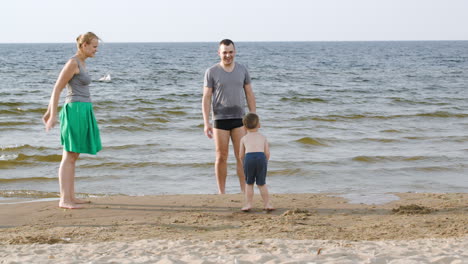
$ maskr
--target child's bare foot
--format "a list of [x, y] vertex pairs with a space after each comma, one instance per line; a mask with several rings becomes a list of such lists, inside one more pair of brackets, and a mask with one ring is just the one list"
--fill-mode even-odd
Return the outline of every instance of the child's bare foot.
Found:
[[73, 199], [73, 203], [78, 204], [84, 204], [91, 203], [91, 201], [87, 200], [83, 200], [75, 198]]
[[74, 203], [59, 203], [59, 208], [66, 209], [80, 209], [84, 208], [84, 207]]
[[274, 211], [275, 209], [272, 205], [268, 203], [269, 204], [265, 204], [264, 206], [264, 210], [268, 212]]

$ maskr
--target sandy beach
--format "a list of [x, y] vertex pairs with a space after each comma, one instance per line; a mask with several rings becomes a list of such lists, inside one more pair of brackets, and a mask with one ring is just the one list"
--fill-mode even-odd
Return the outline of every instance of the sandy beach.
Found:
[[57, 201], [10, 204], [0, 204], [0, 263], [237, 263], [468, 263], [468, 193], [437, 194], [425, 193], [397, 193], [399, 200], [384, 204], [374, 205], [348, 203], [346, 199], [324, 194], [272, 194], [272, 200], [276, 210], [270, 213], [263, 211], [259, 196], [255, 197], [256, 209], [247, 214], [240, 211], [243, 199], [242, 195], [168, 195], [131, 197], [127, 196], [114, 196], [91, 199], [92, 203], [79, 210], [65, 210], [57, 207]]

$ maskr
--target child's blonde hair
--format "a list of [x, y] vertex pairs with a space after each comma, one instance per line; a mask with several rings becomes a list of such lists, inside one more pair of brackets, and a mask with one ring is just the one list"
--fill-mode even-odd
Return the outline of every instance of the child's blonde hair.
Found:
[[257, 128], [257, 127], [259, 123], [259, 118], [257, 114], [253, 113], [249, 113], [244, 116], [242, 121], [243, 121], [244, 126], [248, 129], [253, 129]]

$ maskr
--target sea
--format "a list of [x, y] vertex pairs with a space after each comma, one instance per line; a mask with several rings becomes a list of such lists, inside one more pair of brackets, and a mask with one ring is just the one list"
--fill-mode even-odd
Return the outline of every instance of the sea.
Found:
[[[248, 68], [257, 102], [257, 112], [261, 119], [261, 132], [269, 139], [271, 152], [268, 168], [267, 184], [271, 193], [325, 193], [344, 197], [355, 203], [383, 203], [397, 198], [394, 194], [399, 192], [436, 193], [468, 192], [468, 41], [377, 41], [371, 42], [237, 42], [237, 61]], [[217, 187], [214, 172], [214, 141], [204, 136], [201, 103], [205, 70], [219, 61], [216, 42], [194, 43], [110, 43], [102, 42], [96, 57], [87, 60], [87, 67], [93, 79], [91, 91], [95, 114], [100, 126], [103, 148], [96, 156], [82, 154], [77, 162], [76, 177], [76, 192], [82, 197], [118, 195], [201, 194], [217, 194]], [[0, 202], [57, 199], [59, 190], [57, 173], [62, 152], [58, 127], [46, 133], [41, 118], [47, 107], [54, 84], [64, 64], [77, 51], [74, 43], [45, 44], [0, 44]], [[240, 193], [232, 145], [228, 162], [227, 193]], [[110, 80], [98, 81], [109, 74]], [[66, 99], [63, 91], [60, 104]]]

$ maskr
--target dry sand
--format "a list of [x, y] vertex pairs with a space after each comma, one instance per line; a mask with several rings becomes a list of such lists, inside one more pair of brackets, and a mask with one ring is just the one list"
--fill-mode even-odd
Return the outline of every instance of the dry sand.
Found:
[[[343, 198], [322, 194], [272, 194], [272, 201], [277, 210], [268, 214], [259, 208], [246, 214], [240, 211], [243, 199], [241, 195], [169, 195], [132, 197], [126, 196], [95, 198], [85, 209], [75, 210], [58, 209], [57, 201], [15, 204], [0, 204], [0, 263], [84, 263], [259, 263], [468, 263], [468, 194], [427, 194], [399, 193], [400, 200], [380, 205], [350, 204]], [[256, 207], [261, 208], [260, 198], [256, 196]]]

